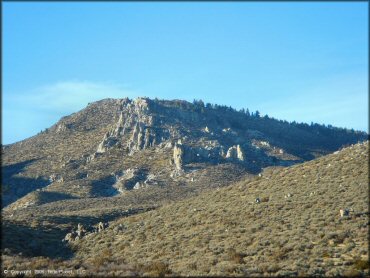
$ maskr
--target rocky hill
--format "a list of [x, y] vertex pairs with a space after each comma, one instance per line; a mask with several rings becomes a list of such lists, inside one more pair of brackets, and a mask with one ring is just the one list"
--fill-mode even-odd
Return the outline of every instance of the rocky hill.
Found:
[[170, 203], [163, 202], [164, 198], [154, 186], [143, 190], [133, 190], [118, 197], [66, 199], [23, 208], [3, 210], [3, 227], [2, 272], [23, 269], [50, 269], [66, 271], [58, 275], [67, 275], [148, 276], [205, 276], [366, 276], [369, 270], [368, 237], [369, 212], [368, 187], [368, 170], [369, 148], [367, 141], [306, 162], [288, 167], [267, 167], [257, 176], [248, 176], [226, 187], [205, 190], [192, 196], [184, 197], [186, 185], [174, 187], [178, 192], [167, 189], [167, 197], [174, 200], [179, 196], [183, 197]]
[[171, 101], [142, 98], [133, 100], [127, 99], [105, 99], [88, 105], [85, 109], [64, 118], [48, 129], [26, 140], [2, 147], [2, 206], [12, 210], [20, 208], [33, 207], [60, 201], [84, 203], [89, 198], [127, 198], [133, 194], [145, 196], [152, 193], [159, 202], [164, 194], [166, 200], [192, 195], [207, 188], [224, 186], [241, 179], [242, 177], [259, 173], [264, 168], [271, 166], [288, 166], [315, 158], [335, 151], [343, 146], [367, 139], [366, 133], [324, 126], [290, 123], [241, 111], [236, 111], [230, 107], [206, 104], [201, 101], [189, 102], [178, 100]]

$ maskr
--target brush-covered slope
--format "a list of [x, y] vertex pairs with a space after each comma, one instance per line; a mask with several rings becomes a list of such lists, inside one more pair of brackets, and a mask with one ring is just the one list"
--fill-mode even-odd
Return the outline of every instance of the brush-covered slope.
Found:
[[[3, 215], [3, 269], [59, 269], [72, 270], [73, 274], [94, 275], [148, 275], [152, 276], [163, 275], [188, 276], [201, 275], [241, 276], [300, 275], [365, 275], [368, 270], [368, 185], [368, 159], [369, 152], [368, 141], [346, 148], [335, 153], [287, 168], [279, 167], [265, 169], [261, 175], [230, 186], [203, 192], [197, 196], [164, 205], [158, 208], [143, 206], [140, 210], [122, 206], [121, 215], [108, 219], [109, 227], [98, 233], [90, 233], [76, 241], [62, 242], [65, 233], [81, 223], [87, 226], [99, 222], [99, 202], [93, 202], [83, 210], [52, 211], [51, 203], [40, 206], [46, 209], [45, 215], [29, 223], [38, 208], [33, 208], [32, 214], [27, 215], [28, 210], [16, 210], [12, 216], [6, 210]], [[341, 218], [339, 209], [349, 209], [349, 215]], [[135, 202], [132, 194], [128, 202]], [[256, 197], [260, 199], [260, 203], [255, 202]], [[66, 218], [72, 223], [65, 223]]]
[[[124, 264], [134, 266], [144, 274], [155, 275], [165, 273], [184, 276], [190, 275], [346, 275], [366, 273], [368, 257], [368, 151], [368, 143], [353, 146], [336, 153], [299, 165], [274, 170], [251, 181], [242, 182], [186, 200], [177, 202], [152, 211], [114, 221], [108, 229], [101, 233], [92, 235], [72, 244], [78, 260], [104, 270], [114, 272], [115, 265]], [[349, 216], [340, 217], [340, 209], [350, 209]], [[254, 203], [257, 197], [261, 199], [262, 203]]]
[[200, 101], [192, 103], [176, 100], [170, 101], [141, 98], [133, 100], [127, 99], [107, 99], [90, 104], [84, 109], [69, 116], [64, 117], [56, 124], [39, 134], [20, 142], [2, 147], [2, 206], [11, 205], [11, 210], [41, 205], [52, 202], [80, 200], [87, 198], [102, 198], [124, 195], [133, 190], [145, 191], [149, 188], [162, 189], [174, 188], [179, 185], [195, 188], [205, 187], [214, 184], [208, 173], [215, 173], [218, 178], [218, 187], [239, 180], [244, 174], [257, 173], [267, 166], [287, 166], [335, 151], [343, 145], [364, 141], [368, 137], [365, 133], [317, 125], [296, 124], [236, 111], [224, 106], [204, 104]]

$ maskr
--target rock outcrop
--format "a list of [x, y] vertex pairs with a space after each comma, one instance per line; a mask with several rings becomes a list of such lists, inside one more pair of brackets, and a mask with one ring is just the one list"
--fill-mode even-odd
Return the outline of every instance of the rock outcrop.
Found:
[[99, 145], [96, 152], [98, 153], [102, 153], [106, 152], [109, 148], [115, 145], [118, 141], [117, 137], [113, 136], [112, 136], [111, 132], [107, 132], [104, 136], [103, 140]]
[[49, 181], [50, 183], [57, 182], [63, 182], [64, 180], [62, 176], [57, 174], [52, 174], [51, 176], [50, 174]]
[[172, 163], [175, 165], [175, 170], [183, 170], [183, 166], [188, 163], [205, 162], [214, 162], [218, 163], [225, 159], [233, 161], [238, 161], [245, 162], [245, 157], [244, 152], [240, 145], [233, 146], [229, 148], [226, 154], [225, 153], [224, 147], [220, 145], [217, 141], [210, 141], [208, 142], [204, 142], [203, 146], [193, 147], [182, 144], [179, 142], [174, 146], [173, 151]]
[[236, 145], [238, 146], [233, 146], [229, 148], [226, 154], [226, 159], [231, 159], [235, 160], [244, 161], [245, 159], [244, 153], [240, 146], [241, 145]]
[[109, 225], [108, 223], [99, 222], [96, 226], [90, 226], [85, 228], [83, 224], [78, 223], [77, 230], [72, 230], [69, 234], [68, 232], [62, 241], [63, 242], [69, 243], [72, 242], [77, 241], [83, 238], [92, 234], [101, 232], [110, 226]]
[[65, 131], [69, 128], [68, 127], [65, 123], [61, 122], [63, 123], [58, 124], [56, 128], [56, 133], [60, 133]]
[[114, 174], [115, 180], [116, 180], [113, 186], [118, 192], [123, 193], [127, 192], [127, 190], [138, 189], [146, 187], [149, 185], [150, 181], [148, 181], [150, 175], [147, 176], [145, 172], [143, 170], [136, 168], [131, 168], [124, 170]]
[[144, 98], [138, 98], [133, 101], [126, 99], [123, 100], [121, 104], [121, 109], [117, 123], [105, 134], [103, 140], [99, 145], [96, 152], [99, 153], [104, 153], [110, 148], [118, 144], [122, 147], [128, 150], [129, 154], [133, 154], [134, 152], [149, 148], [159, 144], [169, 139], [170, 137], [171, 130], [161, 130], [154, 127], [155, 120], [153, 115], [150, 113], [151, 100]]
[[173, 158], [174, 164], [177, 170], [181, 170], [182, 169], [183, 161], [183, 157], [184, 153], [182, 145], [176, 144], [173, 149]]

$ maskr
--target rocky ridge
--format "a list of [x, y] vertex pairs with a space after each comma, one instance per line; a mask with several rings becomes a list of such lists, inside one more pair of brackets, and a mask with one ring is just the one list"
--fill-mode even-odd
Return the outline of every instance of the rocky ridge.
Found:
[[[66, 117], [42, 133], [28, 139], [2, 148], [3, 160], [3, 205], [7, 206], [12, 203], [12, 208], [27, 207], [51, 201], [91, 197], [105, 197], [121, 195], [133, 190], [144, 190], [150, 187], [174, 186], [180, 184], [196, 186], [202, 171], [206, 169], [223, 169], [218, 165], [229, 164], [236, 169], [243, 168], [245, 174], [257, 174], [267, 167], [276, 167], [293, 165], [336, 150], [345, 144], [358, 142], [367, 138], [365, 133], [325, 127], [291, 124], [266, 117], [247, 116], [244, 112], [238, 112], [230, 108], [197, 102], [193, 103], [177, 100], [170, 101], [139, 98], [133, 100], [125, 99], [108, 99], [89, 104], [85, 109]], [[28, 187], [22, 186], [27, 181]], [[223, 184], [231, 183], [230, 179]]]

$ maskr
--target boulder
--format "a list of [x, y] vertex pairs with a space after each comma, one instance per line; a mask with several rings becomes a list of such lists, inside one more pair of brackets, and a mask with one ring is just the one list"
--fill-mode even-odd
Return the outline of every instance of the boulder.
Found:
[[340, 209], [340, 216], [342, 217], [349, 216], [350, 212], [350, 210], [346, 208], [344, 209]]

